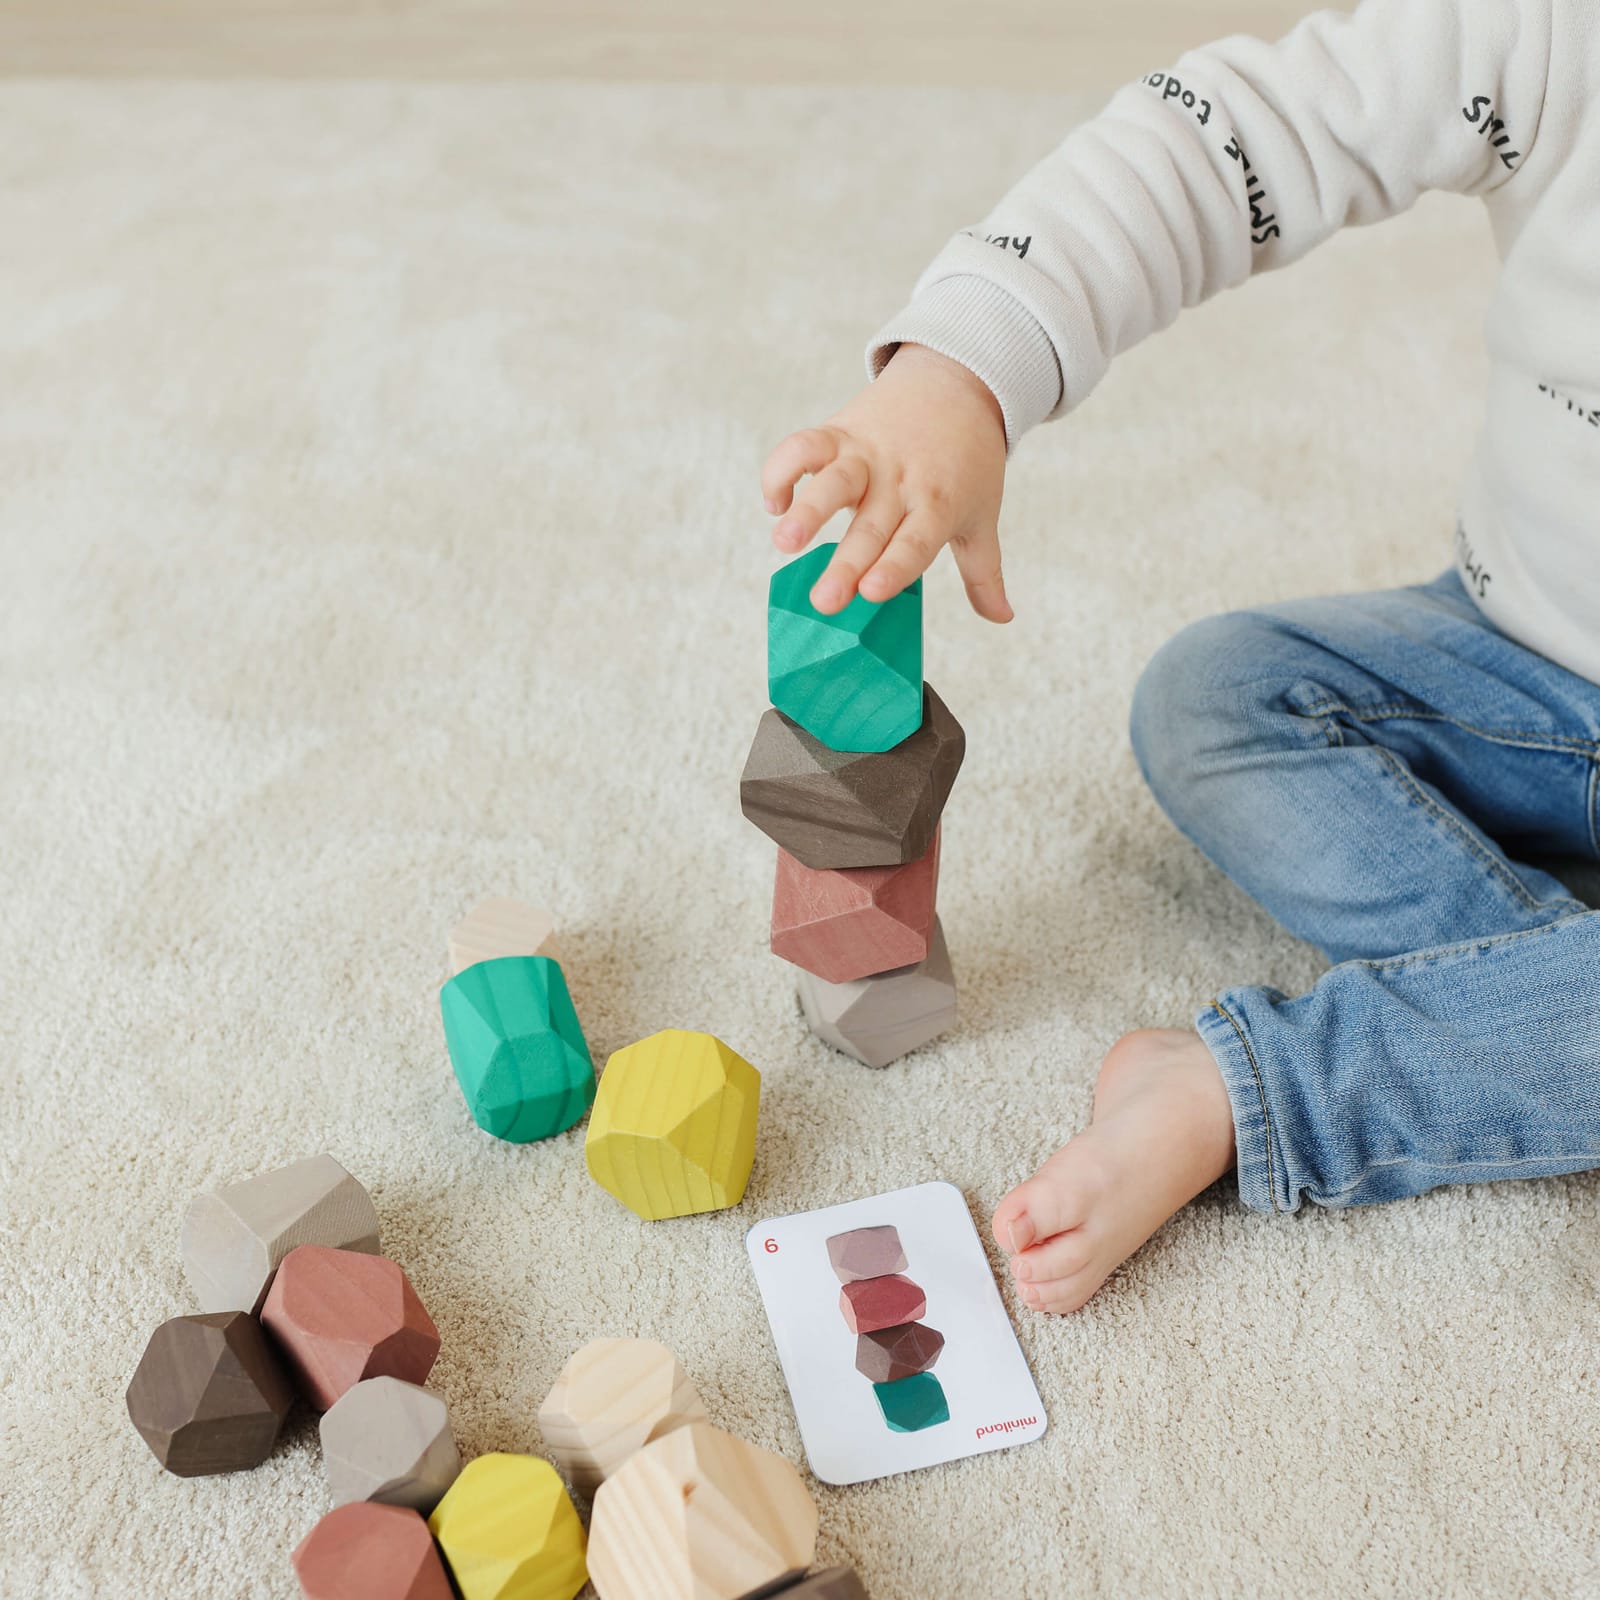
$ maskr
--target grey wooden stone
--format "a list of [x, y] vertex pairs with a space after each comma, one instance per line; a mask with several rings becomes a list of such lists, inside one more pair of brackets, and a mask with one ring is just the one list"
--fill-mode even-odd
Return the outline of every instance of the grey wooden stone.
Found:
[[929, 956], [921, 964], [843, 984], [830, 983], [800, 968], [799, 973], [799, 1000], [809, 1026], [820, 1039], [872, 1067], [882, 1067], [942, 1034], [956, 1021], [956, 990], [950, 958], [941, 924], [936, 918]]
[[335, 1505], [367, 1500], [412, 1508], [427, 1516], [462, 1470], [445, 1402], [432, 1391], [390, 1376], [379, 1376], [355, 1384], [321, 1417], [320, 1432], [327, 1481]]
[[866, 1590], [853, 1570], [843, 1567], [835, 1567], [809, 1575], [794, 1586], [781, 1591], [782, 1600], [869, 1600]]
[[861, 754], [831, 750], [775, 709], [763, 714], [741, 777], [741, 805], [746, 817], [807, 868], [828, 870], [904, 864], [926, 855], [964, 756], [965, 733], [930, 686], [925, 689], [923, 726], [887, 752]]
[[258, 1314], [279, 1261], [298, 1245], [311, 1244], [376, 1253], [379, 1248], [378, 1217], [366, 1190], [329, 1154], [320, 1154], [268, 1173], [196, 1196], [182, 1227], [181, 1248], [187, 1279], [203, 1311], [242, 1310]]

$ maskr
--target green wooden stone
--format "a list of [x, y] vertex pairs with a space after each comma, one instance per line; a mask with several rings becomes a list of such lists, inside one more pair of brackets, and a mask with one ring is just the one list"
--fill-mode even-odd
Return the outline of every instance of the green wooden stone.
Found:
[[916, 1432], [949, 1421], [950, 1415], [945, 1395], [938, 1378], [925, 1371], [890, 1383], [873, 1384], [874, 1393], [885, 1421], [891, 1430], [905, 1433]]
[[883, 753], [909, 738], [921, 726], [923, 706], [922, 583], [920, 578], [891, 600], [875, 604], [857, 595], [840, 613], [826, 617], [813, 608], [808, 594], [838, 546], [827, 543], [807, 552], [775, 573], [770, 583], [768, 618], [769, 697], [775, 707], [825, 746], [838, 751]]
[[480, 962], [463, 970], [442, 987], [440, 998], [445, 1036], [450, 1058], [473, 1119], [485, 1131], [510, 1142], [528, 1142], [556, 1134], [578, 1122], [593, 1101], [596, 1087], [592, 1060], [560, 966], [548, 957], [514, 956]]

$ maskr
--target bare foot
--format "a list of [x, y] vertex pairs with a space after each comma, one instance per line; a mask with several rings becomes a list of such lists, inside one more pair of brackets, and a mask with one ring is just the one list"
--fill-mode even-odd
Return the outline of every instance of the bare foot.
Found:
[[1013, 1257], [1011, 1265], [1025, 1303], [1037, 1310], [1064, 1314], [1082, 1308], [1119, 1264], [1136, 1251], [1166, 1220], [1235, 1165], [1231, 1108], [1220, 1072], [1197, 1032], [1151, 1028], [1126, 1035], [1108, 1053], [1097, 1080], [1092, 1124], [1043, 1164], [1034, 1176], [1011, 1191], [996, 1209], [992, 1226], [997, 1243]]

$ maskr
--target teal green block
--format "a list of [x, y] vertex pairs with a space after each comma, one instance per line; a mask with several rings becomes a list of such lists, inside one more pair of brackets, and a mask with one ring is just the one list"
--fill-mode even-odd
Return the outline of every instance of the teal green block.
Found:
[[813, 608], [808, 595], [838, 546], [828, 543], [806, 553], [774, 573], [769, 591], [768, 644], [769, 696], [774, 707], [831, 750], [850, 752], [884, 752], [908, 739], [921, 726], [923, 707], [922, 581], [918, 579], [890, 601], [874, 603], [857, 596], [838, 614], [826, 617]]
[[945, 1395], [938, 1378], [931, 1373], [924, 1372], [888, 1383], [875, 1383], [873, 1390], [884, 1419], [891, 1431], [907, 1433], [916, 1432], [949, 1421], [950, 1415]]
[[559, 964], [540, 956], [514, 956], [479, 962], [456, 975], [441, 989], [440, 1002], [447, 1048], [471, 1115], [480, 1128], [508, 1142], [529, 1142], [562, 1132], [580, 1119], [594, 1100], [596, 1085], [592, 1059]]

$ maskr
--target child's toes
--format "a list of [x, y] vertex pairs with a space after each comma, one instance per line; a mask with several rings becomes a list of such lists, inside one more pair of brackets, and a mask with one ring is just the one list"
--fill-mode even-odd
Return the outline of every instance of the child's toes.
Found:
[[1029, 1285], [1034, 1297], [1029, 1303], [1032, 1308], [1048, 1314], [1063, 1315], [1078, 1311], [1090, 1300], [1104, 1281], [1102, 1277], [1091, 1272], [1083, 1272], [1073, 1276], [1042, 1284]]
[[1071, 1170], [1071, 1144], [1045, 1164], [1036, 1175], [1014, 1189], [999, 1203], [991, 1226], [998, 1246], [1015, 1255], [1057, 1234], [1081, 1225], [1088, 1212], [1088, 1196], [1085, 1186], [1076, 1181]]
[[1078, 1275], [1091, 1264], [1092, 1249], [1081, 1227], [1057, 1235], [1016, 1255], [1012, 1261], [1013, 1274], [1020, 1283], [1034, 1283], [1042, 1285]]

